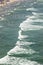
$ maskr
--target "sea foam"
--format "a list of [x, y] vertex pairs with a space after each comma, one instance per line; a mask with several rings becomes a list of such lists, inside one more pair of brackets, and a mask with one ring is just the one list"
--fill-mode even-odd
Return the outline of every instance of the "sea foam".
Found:
[[26, 11], [39, 11], [35, 8], [27, 8]]
[[4, 58], [0, 59], [0, 64], [9, 65], [25, 65], [23, 64], [28, 65], [43, 65], [41, 64], [40, 64], [37, 62], [29, 60], [25, 58], [19, 58], [21, 57], [17, 58], [19, 57], [13, 57], [5, 56]]
[[28, 37], [27, 35], [22, 35], [21, 32], [22, 34], [22, 30], [19, 30], [18, 34], [19, 33], [18, 39], [21, 40]]

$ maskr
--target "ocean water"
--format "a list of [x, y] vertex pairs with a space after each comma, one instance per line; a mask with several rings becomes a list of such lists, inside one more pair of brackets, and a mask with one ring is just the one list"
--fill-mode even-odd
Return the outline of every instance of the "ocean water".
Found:
[[11, 5], [7, 5], [6, 7], [0, 7], [0, 65], [43, 65], [43, 3], [37, 2], [33, 2], [29, 3], [28, 1], [24, 2], [19, 2], [14, 4], [13, 2]]

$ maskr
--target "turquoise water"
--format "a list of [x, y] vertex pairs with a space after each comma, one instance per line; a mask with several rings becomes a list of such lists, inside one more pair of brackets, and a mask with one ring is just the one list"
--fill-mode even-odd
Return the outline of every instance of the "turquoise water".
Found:
[[0, 64], [10, 65], [8, 64], [13, 65], [43, 65], [43, 3], [36, 3], [22, 2], [21, 3], [19, 2], [15, 4], [14, 3], [10, 5], [9, 4], [9, 8], [8, 6], [1, 8], [0, 9], [1, 13], [0, 14]]

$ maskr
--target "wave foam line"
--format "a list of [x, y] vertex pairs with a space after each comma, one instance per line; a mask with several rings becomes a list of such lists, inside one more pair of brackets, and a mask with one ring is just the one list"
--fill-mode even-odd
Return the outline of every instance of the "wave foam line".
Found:
[[[21, 23], [19, 27], [21, 28], [25, 27], [26, 28], [30, 28], [28, 27], [32, 28], [31, 27], [34, 29], [40, 28], [42, 27], [43, 28], [42, 26], [34, 25], [31, 24], [34, 22], [43, 22], [43, 19], [37, 19], [31, 20], [36, 17], [32, 16], [30, 16], [30, 17], [26, 19], [26, 20]], [[34, 27], [35, 27], [36, 28], [34, 28]]]
[[16, 45], [19, 46], [28, 46], [32, 44], [36, 44], [34, 42], [30, 42], [22, 41], [17, 41]]
[[35, 25], [23, 24], [20, 25], [21, 30], [25, 31], [30, 30], [38, 30], [43, 29], [43, 26]]
[[21, 30], [17, 33], [19, 33], [18, 39], [21, 40], [28, 37], [27, 35], [22, 35], [21, 32], [22, 34], [22, 30]]
[[41, 19], [31, 20], [33, 19], [27, 18], [26, 20], [21, 23], [19, 27], [22, 28], [20, 29], [24, 31], [31, 30], [38, 30], [43, 29], [43, 26], [36, 25], [32, 25], [33, 22], [43, 22], [43, 20]]
[[0, 64], [3, 65], [1, 64], [5, 65], [3, 64], [7, 65], [10, 65], [9, 58], [9, 56], [7, 54], [6, 56], [0, 59]]
[[29, 60], [25, 58], [19, 58], [6, 56], [4, 58], [0, 59], [0, 64], [9, 65], [25, 65], [23, 64], [28, 65], [43, 65], [41, 64], [40, 64], [37, 62]]
[[38, 9], [31, 7], [33, 8], [27, 8], [26, 11], [38, 11]]
[[10, 13], [6, 13], [5, 15], [10, 15], [12, 13], [8, 12]]
[[15, 47], [8, 52], [7, 54], [11, 56], [15, 56], [13, 57], [20, 55], [24, 55], [25, 53], [25, 55], [37, 53], [37, 52], [32, 49], [31, 50], [29, 46], [28, 48], [30, 49], [28, 49], [23, 46], [17, 46]]
[[33, 16], [34, 15], [40, 16], [43, 15], [43, 13], [40, 13], [32, 12]]

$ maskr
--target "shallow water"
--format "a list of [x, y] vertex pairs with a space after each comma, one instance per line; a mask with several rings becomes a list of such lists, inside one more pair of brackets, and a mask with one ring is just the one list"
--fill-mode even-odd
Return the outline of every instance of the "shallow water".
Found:
[[[43, 4], [38, 3], [34, 4], [34, 3], [23, 2], [21, 3], [17, 4], [19, 5], [14, 5], [14, 3], [12, 7], [10, 4], [10, 10], [8, 6], [7, 10], [6, 9], [5, 7], [5, 11], [6, 11], [8, 11], [3, 13], [5, 14], [0, 14], [1, 15], [0, 18], [0, 64], [4, 64], [8, 65], [6, 64], [15, 65], [25, 65], [23, 64], [28, 65], [43, 65]], [[31, 5], [32, 4], [34, 5]]]

